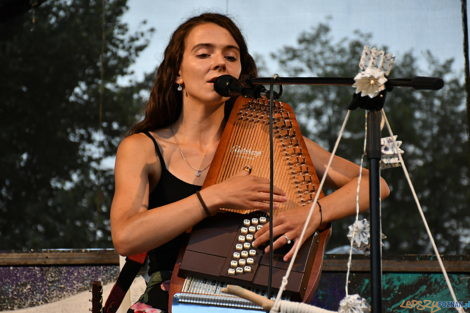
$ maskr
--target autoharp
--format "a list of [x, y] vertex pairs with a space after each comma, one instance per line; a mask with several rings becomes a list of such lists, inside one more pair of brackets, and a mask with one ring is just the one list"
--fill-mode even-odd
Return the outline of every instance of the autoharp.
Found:
[[[189, 241], [181, 261], [173, 271], [171, 296], [170, 303], [190, 302], [200, 304], [213, 304], [223, 306], [230, 306], [238, 300], [228, 298], [220, 293], [220, 287], [228, 283], [264, 290], [268, 284], [269, 254], [264, 255], [263, 250], [252, 247], [253, 234], [269, 221], [269, 217], [261, 212], [252, 210], [239, 210], [223, 208], [217, 215], [206, 219], [193, 228]], [[264, 98], [256, 99], [239, 97], [235, 103], [203, 186], [203, 188], [223, 181], [241, 172], [245, 166], [250, 166], [252, 170], [251, 175], [270, 178], [269, 101]], [[277, 101], [273, 102], [274, 165], [274, 184], [284, 190], [289, 201], [281, 204], [274, 212], [274, 220], [279, 212], [301, 206], [310, 207], [318, 190], [319, 181], [292, 109], [287, 103]], [[291, 273], [285, 293], [293, 300], [308, 302], [312, 296], [319, 279], [325, 246], [330, 233], [329, 229], [312, 236], [303, 244]], [[279, 288], [288, 266], [281, 258], [288, 250], [282, 249], [274, 252], [272, 283], [272, 288]], [[177, 275], [186, 279], [178, 279]], [[246, 303], [240, 305], [247, 308]]]

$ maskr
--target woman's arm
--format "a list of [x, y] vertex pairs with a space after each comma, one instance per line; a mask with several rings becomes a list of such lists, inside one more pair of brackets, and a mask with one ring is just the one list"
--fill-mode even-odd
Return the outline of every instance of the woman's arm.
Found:
[[[336, 188], [335, 191], [320, 200], [322, 211], [322, 221], [326, 223], [351, 215], [355, 214], [357, 185], [359, 173], [359, 166], [352, 162], [338, 156], [335, 156], [333, 160], [325, 183], [327, 187]], [[331, 154], [314, 142], [307, 138], [304, 139], [320, 180], [324, 173]], [[362, 168], [362, 178], [360, 182], [359, 208], [362, 212], [367, 209], [369, 205], [369, 170]], [[390, 191], [385, 180], [381, 177], [380, 184], [380, 195], [381, 199], [388, 197]]]
[[[322, 210], [317, 206], [308, 226], [306, 238], [300, 243], [296, 241], [293, 248], [284, 256], [284, 260], [289, 260], [292, 256], [296, 245], [301, 244], [312, 234], [319, 228], [331, 222], [354, 214], [356, 207], [356, 194], [359, 172], [359, 166], [341, 157], [335, 156], [333, 160], [325, 182], [328, 187], [336, 188], [335, 191], [319, 200]], [[274, 243], [274, 250], [286, 244], [286, 239], [282, 236], [286, 235], [290, 240], [299, 238], [308, 213], [309, 206], [283, 212], [279, 214], [274, 222], [273, 228], [275, 237], [280, 236]], [[320, 180], [325, 172], [328, 161], [331, 154], [309, 139], [304, 138], [306, 144], [313, 163]], [[367, 209], [369, 204], [369, 194], [368, 171], [363, 169], [360, 184], [359, 206], [361, 211]], [[266, 226], [256, 233], [255, 247], [260, 245], [268, 240], [269, 232], [268, 226]], [[381, 179], [381, 199], [386, 198], [389, 193], [389, 188], [385, 180]], [[265, 252], [269, 251], [269, 247], [267, 247]]]
[[156, 155], [154, 146], [150, 140], [142, 134], [136, 134], [124, 139], [119, 146], [116, 157], [115, 170], [115, 192], [111, 209], [111, 230], [114, 247], [120, 255], [129, 255], [148, 251], [174, 238], [206, 216], [195, 197], [189, 197], [180, 201], [148, 211], [148, 200], [150, 187], [154, 187], [160, 178], [161, 170], [160, 161]]
[[[130, 255], [148, 251], [165, 243], [187, 230], [207, 216], [195, 194], [179, 201], [149, 210], [148, 205], [149, 190], [158, 183], [161, 172], [160, 163], [155, 153], [154, 146], [150, 140], [142, 134], [136, 134], [124, 139], [118, 149], [115, 167], [115, 192], [111, 209], [111, 230], [113, 243], [117, 252], [122, 255]], [[241, 173], [225, 181], [207, 188], [200, 192], [211, 213], [217, 212], [220, 207], [230, 207], [242, 209], [251, 208], [265, 210], [270, 207], [265, 201], [269, 199], [269, 180]], [[284, 193], [276, 188], [275, 202], [286, 202]]]

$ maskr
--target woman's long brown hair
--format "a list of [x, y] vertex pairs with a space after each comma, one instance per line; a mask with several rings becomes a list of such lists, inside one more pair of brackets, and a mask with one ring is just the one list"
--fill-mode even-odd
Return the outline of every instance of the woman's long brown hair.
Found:
[[[132, 134], [144, 131], [149, 131], [167, 127], [175, 122], [180, 116], [182, 109], [182, 92], [177, 91], [176, 86], [176, 81], [182, 60], [185, 47], [184, 43], [187, 36], [194, 27], [201, 24], [209, 23], [213, 23], [228, 30], [238, 45], [240, 50], [241, 71], [240, 78], [242, 81], [247, 78], [256, 77], [257, 73], [257, 69], [254, 61], [252, 57], [248, 52], [247, 46], [244, 38], [239, 29], [231, 19], [224, 15], [215, 13], [205, 13], [191, 18], [179, 26], [174, 32], [164, 53], [164, 58], [156, 73], [156, 78], [148, 101], [146, 105], [144, 119], [136, 124], [130, 129], [129, 134]], [[230, 111], [233, 99], [227, 101], [225, 108], [226, 115]]]

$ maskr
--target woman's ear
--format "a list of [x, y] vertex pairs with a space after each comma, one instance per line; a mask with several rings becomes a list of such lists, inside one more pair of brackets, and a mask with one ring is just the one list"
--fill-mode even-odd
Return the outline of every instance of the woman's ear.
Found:
[[182, 84], [184, 83], [182, 78], [180, 74], [180, 72], [179, 72], [176, 79], [175, 83], [178, 84]]

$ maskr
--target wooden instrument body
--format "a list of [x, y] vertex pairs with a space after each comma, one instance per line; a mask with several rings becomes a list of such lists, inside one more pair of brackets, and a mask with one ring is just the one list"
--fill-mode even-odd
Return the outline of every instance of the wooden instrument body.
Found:
[[[244, 219], [261, 214], [252, 210], [240, 210], [223, 208], [219, 214], [205, 220], [193, 229], [189, 243], [180, 262], [175, 266], [171, 285], [169, 306], [171, 306], [174, 294], [180, 292], [185, 276], [217, 279], [217, 280], [250, 287], [267, 287], [268, 255], [263, 255], [262, 250], [257, 249], [256, 265], [252, 272], [235, 275], [227, 275], [239, 231]], [[235, 103], [205, 181], [203, 188], [223, 181], [242, 171], [245, 166], [250, 166], [252, 170], [251, 175], [269, 178], [269, 108], [267, 99], [255, 99], [239, 97]], [[301, 206], [310, 207], [318, 187], [319, 181], [292, 109], [288, 104], [276, 101], [273, 109], [274, 155], [274, 184], [286, 192], [288, 200], [274, 211], [274, 220], [277, 213]], [[307, 239], [300, 251], [289, 280], [287, 291], [297, 300], [309, 302], [318, 284], [325, 247], [331, 232], [329, 228]], [[273, 287], [278, 288], [288, 266], [286, 262], [282, 261], [282, 256], [288, 251], [281, 249], [275, 253], [273, 264]]]

